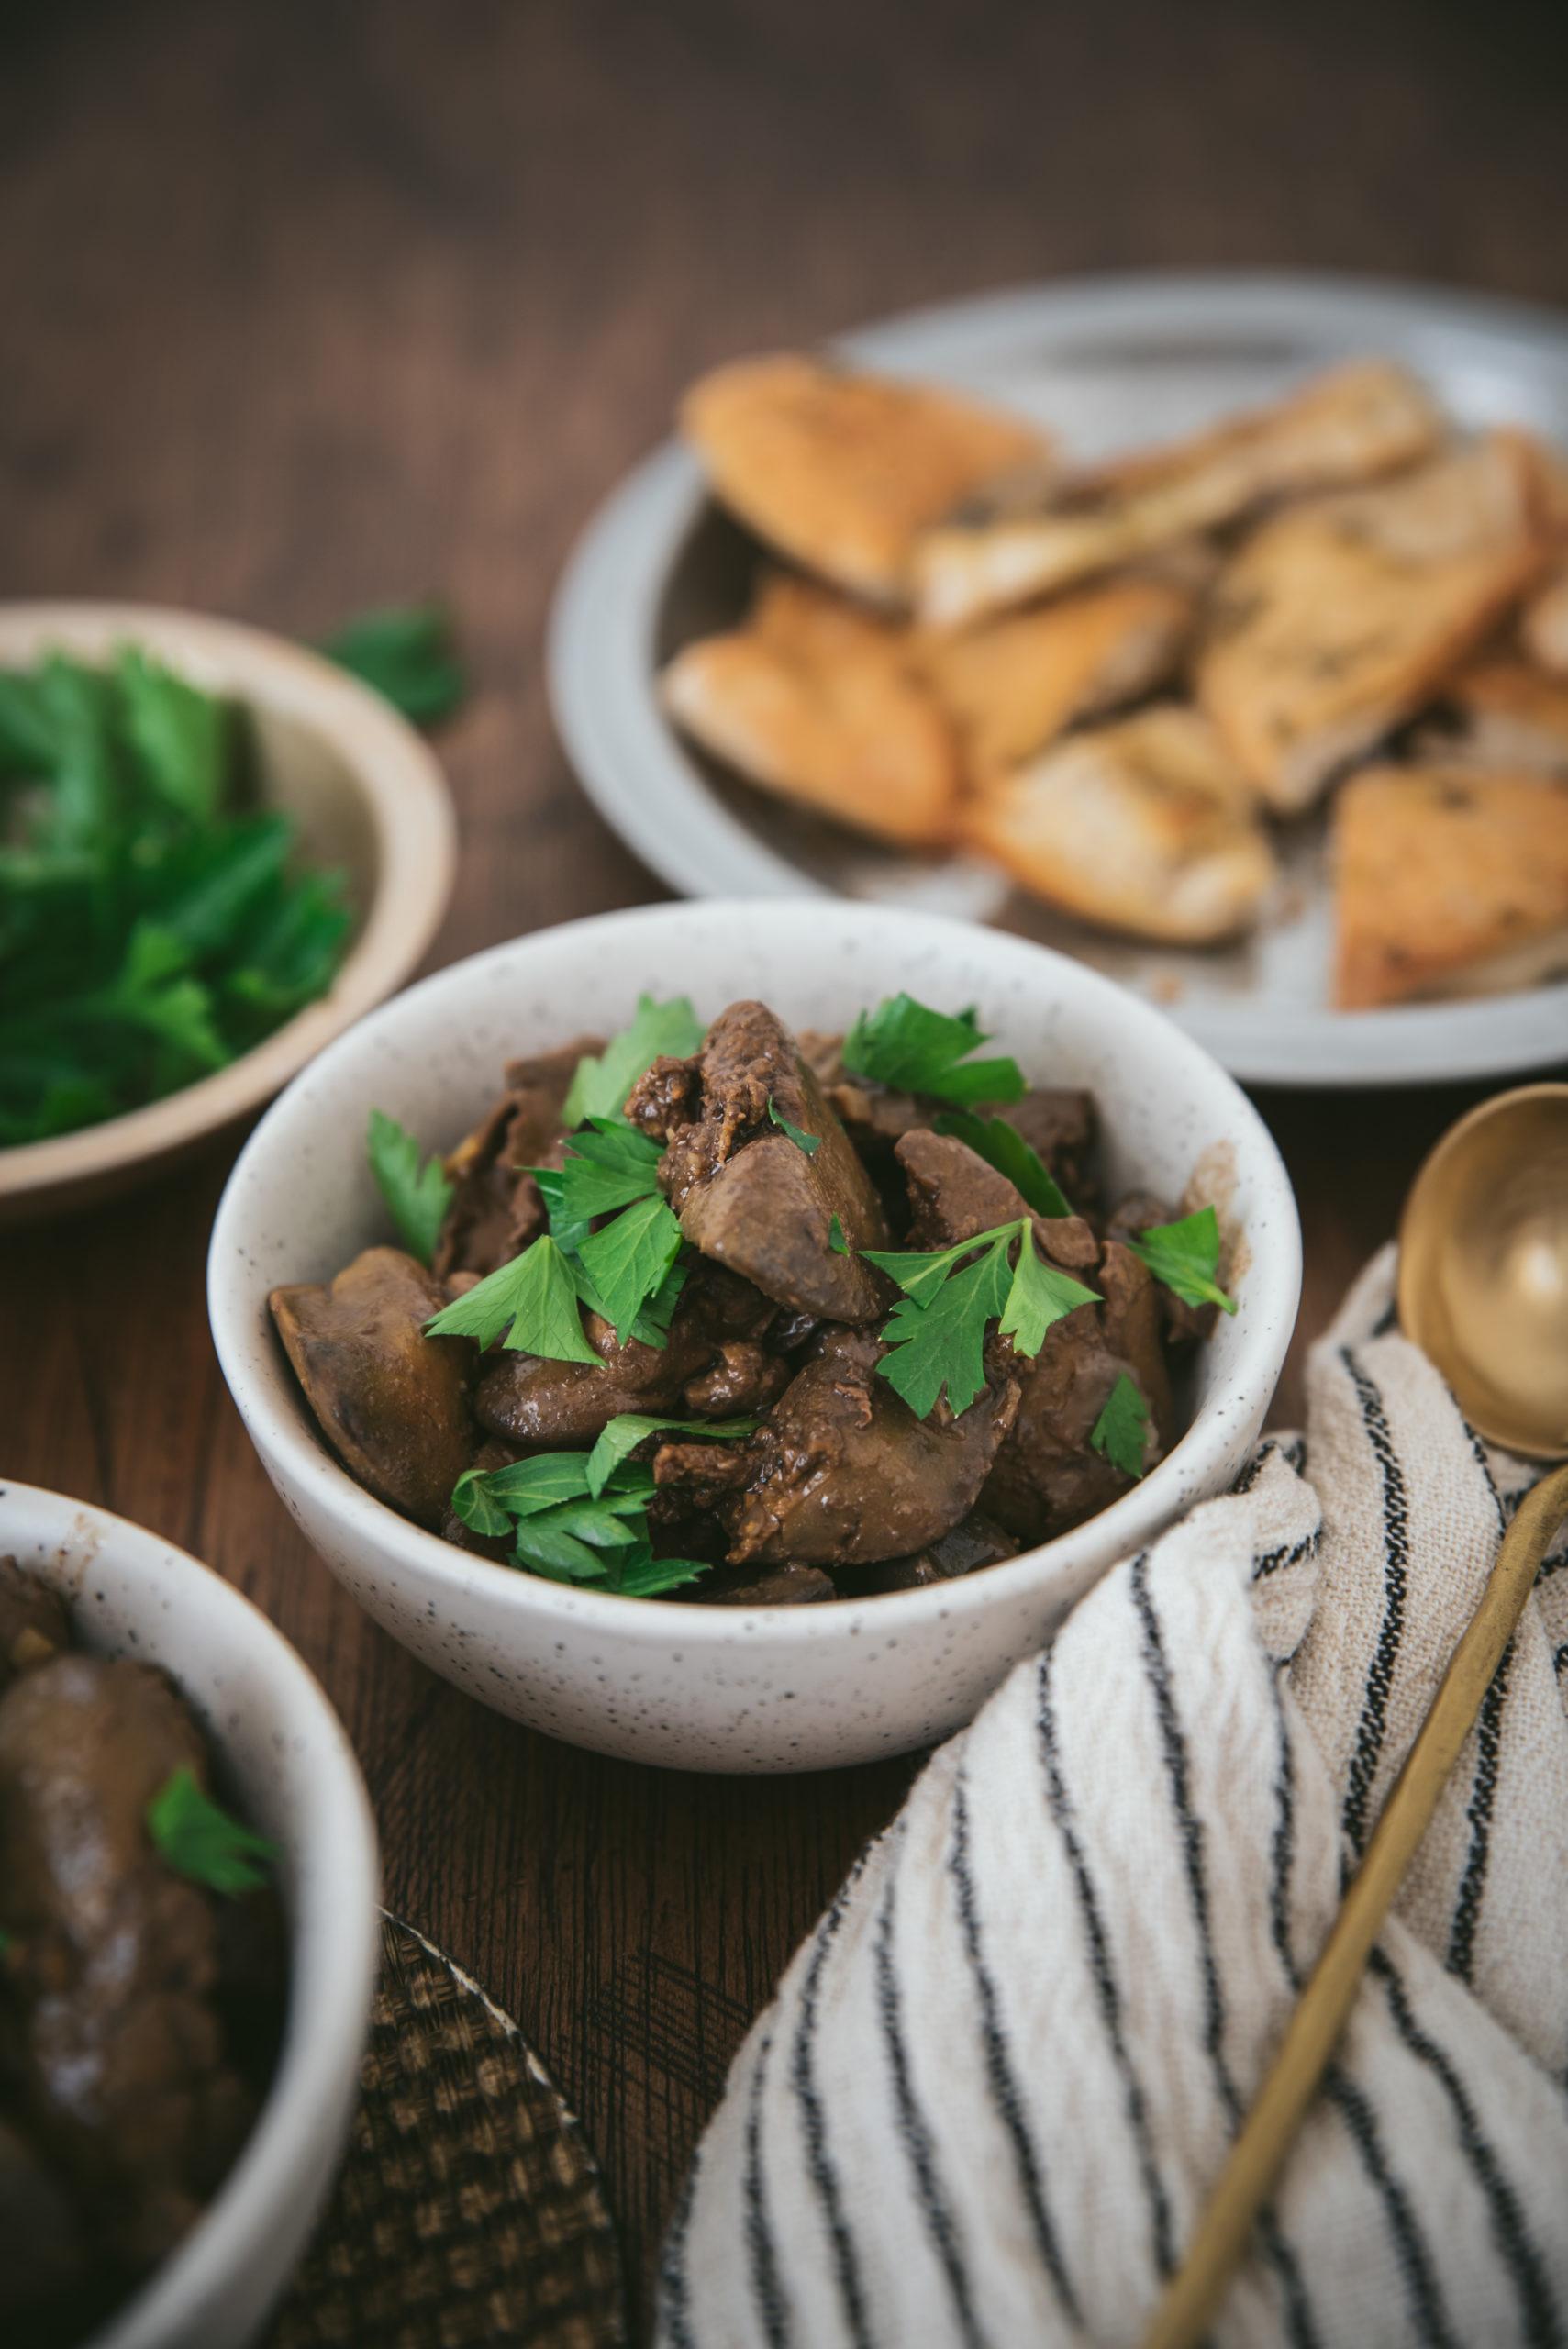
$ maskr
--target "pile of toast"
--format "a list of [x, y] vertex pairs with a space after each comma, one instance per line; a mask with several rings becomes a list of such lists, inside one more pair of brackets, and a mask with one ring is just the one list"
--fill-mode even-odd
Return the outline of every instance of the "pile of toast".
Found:
[[1416, 379], [1391, 362], [1358, 361], [1201, 435], [1089, 471], [1069, 469], [1048, 437], [1029, 423], [939, 390], [785, 355], [725, 366], [690, 390], [680, 420], [717, 495], [771, 551], [742, 625], [686, 645], [662, 674], [662, 706], [689, 737], [752, 782], [881, 841], [914, 850], [978, 850], [1038, 897], [1095, 924], [1152, 941], [1202, 946], [1243, 935], [1278, 897], [1275, 830], [1329, 794], [1339, 1008], [1531, 985], [1568, 964], [1568, 468], [1546, 444], [1521, 429], [1461, 436]]

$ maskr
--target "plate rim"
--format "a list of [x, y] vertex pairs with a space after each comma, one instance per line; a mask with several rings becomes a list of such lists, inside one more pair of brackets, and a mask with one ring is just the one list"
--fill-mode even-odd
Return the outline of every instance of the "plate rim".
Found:
[[[717, 800], [662, 714], [653, 685], [655, 629], [670, 562], [706, 504], [705, 480], [696, 461], [672, 436], [623, 476], [596, 507], [571, 551], [551, 602], [546, 648], [547, 686], [557, 731], [582, 787], [607, 823], [651, 869], [684, 896], [832, 896], [839, 894], [768, 845]], [[1028, 325], [1065, 335], [1090, 326], [1154, 328], [1203, 313], [1214, 325], [1301, 329], [1306, 323], [1353, 339], [1359, 317], [1385, 335], [1398, 323], [1407, 338], [1474, 336], [1477, 356], [1497, 363], [1500, 341], [1568, 370], [1568, 316], [1507, 297], [1396, 279], [1330, 273], [1172, 271], [1092, 274], [1006, 287], [906, 310], [827, 339], [828, 348], [893, 370], [919, 368], [926, 345], [963, 330], [976, 342], [1012, 340]], [[1507, 994], [1344, 1013], [1306, 1006], [1273, 1006], [1265, 1021], [1245, 1004], [1163, 1008], [1240, 1080], [1297, 1089], [1457, 1082], [1552, 1065], [1568, 1058], [1568, 983]]]

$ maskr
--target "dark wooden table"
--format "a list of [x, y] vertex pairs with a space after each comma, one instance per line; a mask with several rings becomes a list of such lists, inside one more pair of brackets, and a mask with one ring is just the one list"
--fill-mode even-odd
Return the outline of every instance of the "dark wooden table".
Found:
[[[619, 473], [663, 431], [674, 393], [700, 367], [741, 350], [806, 340], [899, 306], [1072, 271], [1234, 263], [1377, 270], [1568, 303], [1563, 117], [1568, 17], [1546, 4], [1339, 0], [1117, 0], [1098, 6], [754, 0], [467, 0], [461, 9], [395, 0], [136, 0], [118, 5], [6, 6], [0, 98], [0, 558], [5, 593], [140, 597], [224, 611], [308, 636], [365, 603], [437, 589], [452, 602], [475, 681], [472, 701], [439, 743], [464, 823], [462, 872], [432, 965], [535, 926], [663, 894], [590, 812], [551, 735], [540, 666], [548, 598], [573, 533]], [[913, 1763], [778, 1782], [687, 1778], [594, 1759], [504, 1723], [420, 1668], [341, 1595], [272, 1495], [218, 1377], [203, 1309], [205, 1238], [235, 1140], [180, 1175], [94, 1216], [6, 1235], [0, 1248], [0, 1472], [99, 1501], [187, 1545], [267, 1608], [323, 1680], [361, 1754], [382, 1831], [389, 1905], [449, 1950], [518, 2017], [584, 2119], [623, 2231], [634, 2302], [645, 2295], [660, 2230], [737, 2039], [860, 1844], [892, 1814]], [[1474, 1090], [1260, 1096], [1298, 1187], [1307, 1245], [1303, 1319], [1277, 1415], [1299, 1411], [1301, 1353], [1360, 1261], [1386, 1236], [1420, 1154]]]

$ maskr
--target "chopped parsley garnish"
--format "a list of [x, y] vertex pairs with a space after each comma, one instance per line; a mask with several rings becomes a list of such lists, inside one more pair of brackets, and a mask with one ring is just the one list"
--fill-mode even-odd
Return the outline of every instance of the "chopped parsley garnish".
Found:
[[847, 1254], [851, 1252], [844, 1234], [840, 1219], [835, 1212], [830, 1218], [829, 1228], [829, 1247], [833, 1252]]
[[264, 1886], [278, 1854], [273, 1843], [229, 1816], [201, 1789], [188, 1765], [180, 1765], [147, 1806], [145, 1820], [154, 1846], [172, 1870], [219, 1893], [235, 1895]]
[[1044, 1163], [1014, 1126], [1003, 1118], [981, 1119], [970, 1113], [951, 1111], [940, 1114], [934, 1121], [936, 1132], [959, 1139], [1011, 1181], [1033, 1210], [1050, 1219], [1071, 1216], [1073, 1208]]
[[407, 1251], [427, 1266], [431, 1260], [453, 1191], [439, 1157], [433, 1154], [420, 1168], [418, 1142], [393, 1119], [379, 1110], [371, 1111], [366, 1148], [370, 1166]]
[[706, 1031], [684, 996], [660, 1003], [647, 994], [639, 996], [637, 1015], [631, 1025], [613, 1038], [600, 1055], [585, 1055], [580, 1060], [562, 1109], [562, 1123], [571, 1129], [591, 1119], [617, 1119], [635, 1082], [662, 1056], [688, 1058], [698, 1050]]
[[1098, 1294], [1042, 1260], [1037, 1250], [1031, 1219], [1025, 1217], [941, 1251], [927, 1252], [863, 1252], [867, 1260], [882, 1267], [905, 1293], [881, 1333], [889, 1350], [876, 1367], [917, 1414], [926, 1418], [945, 1390], [951, 1411], [961, 1415], [985, 1386], [983, 1351], [987, 1328], [993, 1320], [1021, 1354], [1037, 1355], [1049, 1328], [1081, 1305], [1099, 1301]]
[[27, 671], [0, 674], [0, 1147], [27, 1143], [103, 1121], [166, 1097], [241, 1056], [328, 988], [353, 922], [341, 876], [300, 867], [294, 818], [278, 812], [239, 812], [250, 754], [238, 706], [198, 690], [142, 649], [126, 646], [104, 670], [52, 654]]
[[844, 1070], [895, 1089], [929, 1095], [965, 1109], [981, 1101], [1012, 1102], [1022, 1098], [1028, 1088], [1018, 1065], [1010, 1057], [974, 1062], [966, 1057], [987, 1041], [972, 1008], [955, 1016], [939, 1013], [902, 993], [882, 1002], [873, 1014], [860, 1013], [840, 1051]]
[[452, 651], [448, 617], [438, 604], [389, 608], [366, 613], [352, 620], [319, 647], [326, 656], [372, 686], [412, 722], [427, 726], [436, 724], [455, 710], [466, 692], [466, 681]]
[[652, 1597], [690, 1583], [709, 1569], [705, 1562], [652, 1556], [646, 1510], [657, 1489], [651, 1470], [627, 1457], [645, 1438], [662, 1432], [686, 1433], [718, 1441], [735, 1441], [754, 1431], [754, 1419], [701, 1423], [626, 1413], [608, 1422], [591, 1451], [538, 1455], [495, 1471], [467, 1473], [453, 1490], [453, 1510], [464, 1523], [491, 1539], [512, 1536], [518, 1564], [545, 1578], [637, 1597]]
[[1123, 1372], [1111, 1391], [1091, 1433], [1090, 1446], [1135, 1481], [1144, 1475], [1144, 1456], [1150, 1413], [1140, 1391], [1129, 1376]]
[[[596, 1116], [570, 1140], [563, 1168], [531, 1170], [550, 1214], [550, 1230], [426, 1323], [429, 1336], [469, 1336], [488, 1346], [510, 1326], [504, 1345], [548, 1358], [598, 1364], [582, 1330], [580, 1304], [613, 1324], [619, 1344], [631, 1338], [662, 1348], [685, 1275], [676, 1259], [682, 1244], [681, 1226], [656, 1186], [660, 1145], [611, 1118]], [[595, 1231], [592, 1221], [606, 1215], [610, 1219]]]
[[1211, 1204], [1181, 1220], [1150, 1228], [1125, 1243], [1156, 1278], [1164, 1283], [1180, 1299], [1195, 1307], [1212, 1302], [1232, 1316], [1238, 1310], [1236, 1301], [1218, 1286], [1216, 1278], [1220, 1246], [1217, 1212]]
[[768, 1116], [773, 1124], [779, 1128], [793, 1143], [809, 1158], [813, 1156], [820, 1146], [821, 1137], [807, 1133], [792, 1123], [777, 1108], [770, 1093], [768, 1103]]

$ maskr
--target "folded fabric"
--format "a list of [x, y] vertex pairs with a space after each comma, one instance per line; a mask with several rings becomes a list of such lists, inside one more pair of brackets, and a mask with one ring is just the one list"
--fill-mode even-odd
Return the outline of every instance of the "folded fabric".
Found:
[[[866, 1852], [740, 2050], [665, 2244], [657, 2331], [662, 2349], [860, 2349], [1137, 2342], [1195, 2222], [1492, 1563], [1510, 1512], [1538, 1471], [1478, 1442], [1434, 1367], [1394, 1327], [1392, 1248], [1366, 1270], [1309, 1362], [1307, 1438], [1266, 1438], [1236, 1488], [1106, 1575], [1043, 1653], [1018, 1666], [970, 1728], [936, 1752], [894, 1825]], [[1568, 2343], [1568, 1545], [1550, 1555], [1364, 1977], [1347, 2031], [1212, 2333], [1220, 2349], [1284, 2342], [1298, 2349]]]

